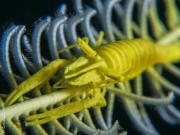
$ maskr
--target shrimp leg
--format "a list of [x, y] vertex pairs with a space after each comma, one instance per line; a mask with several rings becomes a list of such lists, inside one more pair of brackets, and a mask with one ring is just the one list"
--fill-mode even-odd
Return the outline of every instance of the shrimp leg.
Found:
[[[41, 124], [43, 124], [50, 121], [51, 120], [57, 119], [68, 115], [71, 114], [78, 112], [84, 109], [86, 109], [92, 107], [101, 107], [106, 105], [106, 102], [104, 98], [101, 94], [98, 89], [94, 89], [92, 90], [93, 96], [91, 98], [87, 98], [87, 96], [85, 99], [78, 101], [74, 101], [70, 103], [66, 104], [52, 110], [39, 114], [34, 115], [32, 116], [28, 116], [26, 119], [26, 124], [27, 126], [31, 126]], [[73, 89], [73, 92], [78, 91], [76, 92], [82, 91], [78, 88], [80, 87], [75, 87], [78, 89]], [[89, 94], [87, 90], [85, 90], [86, 93], [89, 97]], [[68, 91], [67, 89], [66, 91]], [[89, 91], [91, 91], [90, 89]]]
[[46, 82], [56, 73], [59, 68], [63, 68], [69, 65], [70, 63], [71, 65], [71, 61], [62, 59], [56, 59], [40, 70], [32, 76], [23, 82], [14, 90], [13, 91], [8, 97], [5, 102], [6, 105], [11, 105], [13, 103], [21, 96], [25, 93], [26, 93], [33, 89], [37, 87], [42, 87], [42, 85]]

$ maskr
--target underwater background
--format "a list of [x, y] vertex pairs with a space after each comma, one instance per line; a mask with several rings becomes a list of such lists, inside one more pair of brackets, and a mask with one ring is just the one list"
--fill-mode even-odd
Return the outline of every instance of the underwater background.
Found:
[[[179, 102], [180, 104], [179, 95], [175, 94], [174, 101], [169, 108], [166, 106], [161, 106], [145, 105], [134, 102], [130, 103], [124, 99], [114, 95], [106, 96], [107, 102], [111, 103], [112, 110], [109, 114], [107, 107], [103, 108], [99, 111], [91, 109], [89, 110], [94, 126], [89, 125], [83, 120], [84, 114], [78, 114], [64, 118], [62, 118], [58, 121], [42, 125], [37, 128], [26, 127], [23, 118], [12, 120], [11, 123], [7, 121], [1, 125], [2, 129], [5, 127], [5, 131], [1, 130], [0, 133], [11, 134], [25, 134], [29, 135], [44, 134], [77, 134], [81, 135], [90, 134], [117, 134], [121, 135], [126, 134], [130, 135], [139, 134], [137, 135], [156, 134], [167, 135], [171, 134], [176, 135], [180, 134], [180, 115], [179, 108], [180, 110]], [[147, 38], [155, 42], [166, 37], [166, 35], [169, 43], [175, 41], [179, 43], [179, 37], [180, 33], [175, 35], [172, 39], [167, 36], [170, 33], [176, 30], [180, 30], [180, 18], [179, 20], [180, 1], [176, 0], [171, 0], [173, 1], [170, 7], [166, 6], [168, 0], [143, 0], [145, 1], [137, 0], [122, 0], [122, 2], [116, 1], [112, 2], [112, 3], [107, 0], [99, 0], [104, 8], [92, 17], [91, 23], [97, 31], [104, 30], [105, 34], [105, 38], [108, 42], [119, 39], [128, 39], [136, 37]], [[1, 1], [0, 6], [0, 15], [1, 37], [6, 29], [12, 25], [12, 21], [16, 25], [26, 25], [26, 30], [25, 34], [31, 39], [31, 34], [36, 25], [34, 22], [38, 23], [42, 20], [48, 19], [47, 16], [51, 17], [51, 19], [58, 18], [58, 9], [61, 9], [61, 5], [65, 3], [67, 7], [67, 11], [65, 14], [69, 19], [79, 15], [78, 11], [75, 4], [73, 4], [73, 0], [62, 0], [46, 1], [17, 1], [10, 0], [6, 1]], [[143, 95], [151, 97], [160, 97], [159, 93], [153, 92], [154, 88], [152, 84], [161, 85], [156, 87], [161, 87], [162, 83], [156, 83], [150, 80], [158, 81], [155, 79], [148, 73], [144, 73], [140, 79], [143, 85], [141, 86], [143, 91], [140, 95]], [[171, 70], [168, 70], [163, 66], [156, 67], [159, 74], [165, 78], [180, 90], [180, 62], [175, 64], [174, 64], [179, 74], [175, 75], [171, 73]], [[1, 68], [0, 90], [0, 94], [8, 94], [13, 90], [8, 87], [10, 80], [7, 82]], [[96, 10], [95, 1], [81, 0], [75, 2], [80, 4], [84, 8], [79, 10], [83, 15], [88, 8]], [[82, 36], [89, 36], [87, 30], [82, 26], [77, 26], [77, 35]], [[48, 45], [44, 45], [45, 48], [41, 47], [43, 56], [50, 61], [52, 60], [51, 56], [48, 51]], [[106, 12], [108, 5], [105, 4], [109, 3], [114, 4], [114, 8], [109, 8], [108, 13], [112, 14], [111, 18], [102, 17], [102, 14]], [[129, 85], [132, 89], [133, 93], [137, 94], [135, 85], [138, 80], [129, 81]], [[109, 31], [108, 22], [100, 19], [106, 19], [113, 23], [113, 27], [114, 29]], [[48, 44], [45, 33], [42, 35], [42, 44]], [[13, 71], [18, 75], [18, 70], [15, 63], [12, 63]], [[162, 86], [162, 90], [166, 96], [167, 95], [166, 86]], [[23, 79], [18, 79], [17, 75], [15, 78], [19, 84]], [[69, 43], [74, 41], [71, 37], [67, 37], [64, 39], [71, 40]], [[170, 15], [164, 15], [172, 9], [174, 9]], [[83, 122], [79, 124], [78, 123], [75, 116]], [[80, 127], [82, 123], [84, 123], [88, 127]], [[5, 97], [1, 96], [2, 100], [1, 103], [4, 103]], [[25, 96], [33, 98], [31, 94]], [[64, 130], [58, 126], [59, 122]], [[117, 119], [119, 121], [114, 125], [113, 125]], [[136, 107], [131, 109], [132, 104]], [[132, 11], [127, 9], [132, 7]], [[98, 33], [93, 33], [95, 37]], [[114, 30], [118, 27], [118, 31]], [[109, 32], [107, 36], [105, 32]], [[104, 118], [104, 122], [100, 121]], [[31, 55], [27, 55], [29, 58]], [[97, 113], [103, 113], [100, 115]], [[110, 121], [108, 126], [108, 120]], [[114, 127], [111, 131], [111, 127]], [[101, 117], [96, 117], [96, 115]], [[107, 118], [108, 116], [112, 118]], [[94, 130], [94, 128], [99, 130]]]

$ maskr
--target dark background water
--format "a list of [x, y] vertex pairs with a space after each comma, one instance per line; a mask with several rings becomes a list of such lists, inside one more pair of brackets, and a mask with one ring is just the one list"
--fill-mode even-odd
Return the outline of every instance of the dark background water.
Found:
[[[0, 0], [0, 20], [1, 32], [3, 28], [4, 27], [8, 27], [9, 23], [12, 22], [15, 24], [20, 25], [26, 25], [27, 30], [28, 29], [31, 29], [32, 24], [39, 18], [41, 17], [45, 17], [48, 15], [53, 16], [55, 11], [58, 7], [60, 5], [63, 3], [69, 4], [68, 5], [68, 10], [73, 11], [73, 5], [70, 4], [71, 0], [33, 0]], [[168, 124], [164, 124], [162, 120], [158, 119], [160, 120], [157, 119], [158, 117], [155, 111], [155, 109], [150, 109], [150, 107], [148, 111], [151, 112], [150, 116], [152, 119], [156, 127], [161, 128], [160, 130], [163, 135], [168, 134], [173, 132], [173, 135], [177, 134], [176, 133], [175, 129], [178, 127], [173, 128], [169, 128], [169, 126]], [[122, 125], [125, 130], [126, 130], [132, 126], [130, 123], [127, 123], [128, 119], [128, 117], [122, 108], [121, 113], [121, 115], [118, 115], [118, 114], [113, 118], [118, 119], [120, 120], [118, 121], [126, 121], [121, 123], [123, 124], [124, 122], [124, 126]], [[132, 129], [132, 130], [133, 131], [129, 130], [129, 133], [134, 134], [134, 133], [139, 134], [135, 132], [136, 130], [137, 129]], [[115, 108], [115, 112], [119, 112], [119, 110], [120, 105], [118, 108]], [[116, 104], [118, 104], [122, 103], [118, 101], [115, 102], [119, 102]], [[178, 85], [178, 81], [176, 79], [177, 83]], [[120, 117], [123, 115], [125, 117]], [[125, 128], [126, 126], [127, 128], [127, 129]]]

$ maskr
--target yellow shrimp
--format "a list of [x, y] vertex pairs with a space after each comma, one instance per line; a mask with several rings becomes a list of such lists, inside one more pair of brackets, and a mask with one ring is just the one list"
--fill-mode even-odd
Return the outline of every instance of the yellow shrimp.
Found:
[[[77, 95], [84, 92], [87, 96], [85, 98], [79, 101], [74, 101], [61, 106], [50, 111], [45, 112], [41, 114], [37, 114], [32, 116], [28, 116], [26, 120], [28, 120], [27, 125], [35, 125], [45, 123], [53, 119], [56, 119], [70, 114], [75, 113], [87, 108], [94, 107], [98, 108], [106, 105], [106, 102], [104, 98], [104, 94], [100, 92], [100, 88], [106, 87], [115, 83], [124, 81], [129, 80], [135, 77], [141, 73], [146, 69], [151, 66], [158, 63], [164, 63], [175, 62], [180, 60], [180, 45], [175, 44], [163, 46], [164, 45], [158, 45], [144, 39], [137, 39], [117, 41], [106, 44], [98, 47], [94, 50], [88, 46], [88, 38], [78, 38], [76, 43], [70, 46], [59, 51], [59, 53], [64, 51], [77, 45], [80, 47], [85, 54], [84, 54], [75, 61], [71, 61], [63, 59], [57, 59], [53, 61], [46, 66], [28, 79], [23, 82], [10, 94], [6, 100], [6, 105], [10, 105], [16, 101], [19, 97], [33, 89], [37, 87], [41, 87], [46, 82], [61, 68], [65, 68], [63, 78], [61, 79], [52, 86], [56, 89], [62, 89], [58, 92], [64, 92], [72, 96], [76, 94]], [[100, 36], [101, 38], [103, 34], [101, 32]], [[100, 43], [99, 39], [97, 44], [101, 44]]]

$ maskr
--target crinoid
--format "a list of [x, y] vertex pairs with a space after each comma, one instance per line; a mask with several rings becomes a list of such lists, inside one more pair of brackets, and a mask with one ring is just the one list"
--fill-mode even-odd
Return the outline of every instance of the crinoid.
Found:
[[[74, 0], [60, 5], [54, 16], [50, 16], [40, 19], [34, 23], [32, 30], [26, 32], [25, 26], [21, 25], [10, 24], [3, 30], [0, 45], [0, 71], [1, 79], [0, 86], [1, 90], [0, 95], [0, 119], [1, 123], [0, 134], [12, 134], [18, 135], [25, 134], [50, 135], [60, 134], [64, 135], [81, 134], [95, 134], [99, 135], [120, 134], [120, 135], [129, 134], [157, 135], [160, 134], [176, 134], [180, 133], [178, 126], [180, 125], [179, 99], [180, 91], [180, 61], [178, 52], [178, 48], [173, 51], [176, 55], [172, 53], [168, 54], [171, 48], [167, 50], [167, 57], [162, 55], [166, 61], [173, 56], [177, 56], [176, 64], [165, 63], [157, 64], [145, 70], [142, 74], [137, 76], [135, 72], [136, 77], [129, 81], [124, 81], [126, 78], [114, 74], [99, 74], [99, 71], [107, 71], [107, 69], [94, 69], [87, 73], [83, 82], [84, 72], [82, 68], [86, 69], [84, 65], [92, 66], [84, 60], [76, 63], [78, 57], [82, 55], [81, 48], [86, 54], [90, 63], [94, 60], [89, 50], [84, 49], [74, 45], [72, 49], [67, 46], [76, 43], [83, 43], [77, 41], [78, 37], [88, 37], [91, 48], [118, 40], [128, 40], [125, 45], [129, 44], [130, 38], [136, 46], [136, 38], [145, 38], [147, 41], [140, 39], [146, 43], [160, 44], [166, 46], [169, 44], [177, 46], [180, 45], [179, 36], [180, 35], [179, 2], [174, 0], [111, 0], [92, 0], [91, 2], [84, 0]], [[68, 68], [64, 70], [59, 70], [41, 85], [36, 82], [32, 75], [43, 69], [51, 62], [58, 58], [73, 61], [75, 66], [67, 66], [69, 63], [64, 64]], [[27, 90], [27, 87], [23, 89], [20, 84], [31, 77], [33, 79], [25, 85], [32, 86], [31, 82], [37, 83], [37, 87], [33, 87], [31, 92], [26, 93], [25, 95], [19, 93], [9, 94], [15, 89], [20, 90]], [[74, 111], [73, 106], [71, 114], [71, 105], [82, 105], [80, 104], [89, 104], [91, 108], [87, 108]], [[61, 113], [67, 114], [62, 118], [57, 117], [58, 111], [53, 116], [49, 112], [58, 108], [61, 107]], [[107, 81], [103, 75], [110, 77], [115, 80], [124, 82], [113, 82]], [[72, 70], [70, 67], [75, 67], [79, 73], [65, 74]], [[97, 90], [91, 90], [92, 86], [95, 88], [100, 85], [108, 86]], [[73, 86], [76, 85], [81, 85], [89, 80], [87, 89], [82, 86]], [[104, 38], [98, 37], [101, 30], [105, 33]], [[110, 54], [114, 54], [110, 51], [114, 46], [110, 46], [107, 50]], [[140, 53], [140, 49], [132, 47], [132, 50]], [[125, 66], [128, 57], [124, 57], [123, 61]], [[139, 68], [143, 68], [143, 64], [142, 60], [139, 64]], [[101, 83], [94, 83], [94, 80], [101, 80]], [[93, 99], [98, 99], [96, 103], [92, 104]], [[105, 99], [107, 103], [106, 107], [100, 108], [105, 105]], [[128, 65], [127, 71], [121, 74], [128, 74]], [[42, 121], [45, 115], [49, 117]], [[157, 109], [150, 109], [153, 104], [153, 108], [157, 107]], [[80, 77], [81, 82], [77, 82]], [[84, 38], [86, 42], [88, 38]], [[60, 54], [57, 53], [61, 50]], [[108, 83], [113, 85], [109, 86]], [[21, 97], [16, 101], [19, 96]]]

